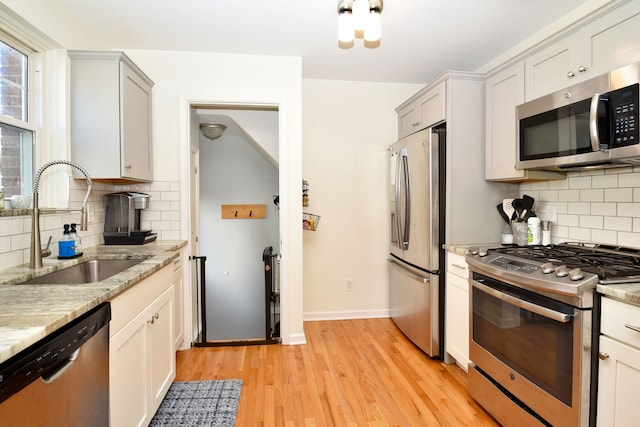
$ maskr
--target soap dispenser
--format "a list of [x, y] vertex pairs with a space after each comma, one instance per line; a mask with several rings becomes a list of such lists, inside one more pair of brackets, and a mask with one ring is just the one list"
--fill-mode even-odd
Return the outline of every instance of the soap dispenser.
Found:
[[72, 238], [70, 232], [70, 228], [69, 224], [64, 224], [63, 236], [58, 243], [58, 258], [71, 258], [75, 257], [75, 242]]
[[75, 250], [75, 255], [78, 256], [82, 254], [82, 240], [79, 235], [78, 235], [76, 230], [77, 224], [71, 222], [70, 227], [70, 235], [71, 239], [75, 241], [75, 245], [74, 252]]

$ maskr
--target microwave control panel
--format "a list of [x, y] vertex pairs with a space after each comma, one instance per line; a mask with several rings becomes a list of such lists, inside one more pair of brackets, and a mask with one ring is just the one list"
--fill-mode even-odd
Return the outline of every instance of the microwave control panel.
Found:
[[638, 117], [639, 83], [614, 91], [609, 94], [612, 108], [611, 114], [612, 114], [613, 135], [612, 148], [636, 144], [639, 142]]

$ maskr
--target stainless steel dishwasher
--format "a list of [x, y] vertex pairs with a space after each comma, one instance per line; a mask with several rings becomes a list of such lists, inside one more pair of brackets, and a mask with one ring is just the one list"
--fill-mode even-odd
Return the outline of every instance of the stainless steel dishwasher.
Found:
[[110, 303], [104, 303], [14, 356], [0, 365], [0, 423], [3, 427], [24, 426], [34, 427], [73, 426], [109, 426], [109, 362], [108, 325], [111, 318]]

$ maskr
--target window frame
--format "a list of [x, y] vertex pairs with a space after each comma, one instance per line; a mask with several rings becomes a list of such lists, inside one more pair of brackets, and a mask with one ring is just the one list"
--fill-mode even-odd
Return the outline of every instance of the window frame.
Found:
[[6, 115], [0, 114], [0, 124], [10, 126], [19, 130], [27, 131], [31, 133], [31, 161], [28, 170], [25, 170], [25, 164], [21, 164], [22, 195], [32, 195], [33, 174], [35, 173], [37, 157], [38, 136], [41, 128], [40, 113], [42, 94], [40, 81], [41, 75], [41, 56], [37, 50], [31, 47], [17, 38], [3, 31], [0, 31], [0, 41], [26, 56], [27, 65], [26, 80], [26, 90], [27, 94], [26, 99], [26, 121], [22, 120]]

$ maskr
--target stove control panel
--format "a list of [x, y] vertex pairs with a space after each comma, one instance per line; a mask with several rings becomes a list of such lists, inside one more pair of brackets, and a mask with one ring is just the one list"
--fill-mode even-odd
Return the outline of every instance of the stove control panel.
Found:
[[521, 272], [523, 273], [530, 274], [535, 272], [539, 270], [538, 265], [533, 264], [514, 259], [501, 256], [499, 256], [489, 261], [489, 264], [493, 264], [497, 266], [508, 270]]

